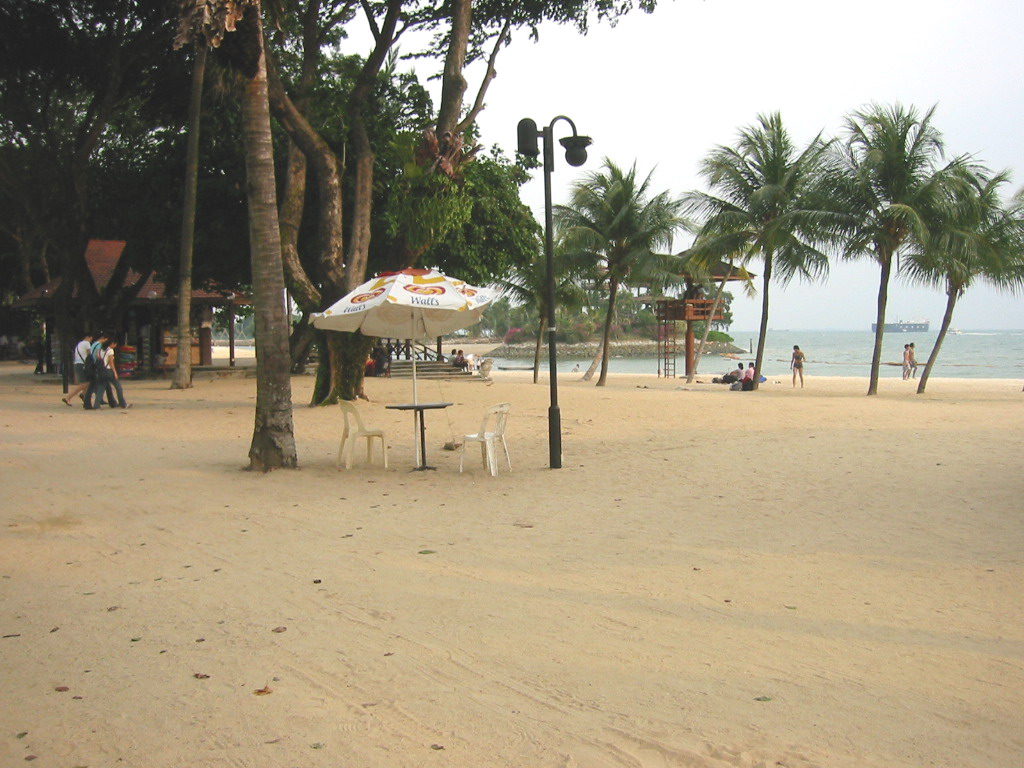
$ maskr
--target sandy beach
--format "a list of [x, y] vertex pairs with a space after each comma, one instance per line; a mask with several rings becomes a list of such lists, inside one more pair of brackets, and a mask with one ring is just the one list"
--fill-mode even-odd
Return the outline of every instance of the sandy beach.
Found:
[[[0, 765], [177, 767], [464, 766], [762, 768], [1015, 768], [1024, 752], [1024, 475], [1024, 398], [1020, 381], [935, 379], [921, 398], [900, 380], [883, 380], [878, 398], [867, 398], [865, 380], [810, 377], [803, 392], [771, 381], [757, 395], [645, 376], [613, 376], [605, 389], [562, 377], [564, 469], [547, 470], [547, 387], [518, 372], [496, 372], [495, 382], [424, 382], [420, 398], [452, 400], [454, 407], [428, 415], [428, 455], [437, 472], [413, 473], [412, 417], [383, 407], [410, 399], [410, 381], [367, 379], [366, 422], [387, 431], [392, 467], [335, 468], [340, 411], [306, 408], [313, 377], [293, 379], [300, 470], [259, 475], [243, 472], [252, 427], [255, 380], [205, 376], [190, 391], [169, 391], [167, 381], [125, 382], [133, 410], [90, 412], [61, 405], [58, 385], [31, 375], [31, 366], [0, 364], [0, 635]], [[489, 478], [473, 453], [463, 474], [442, 443], [477, 428], [485, 406], [511, 402], [509, 440], [514, 469]]]

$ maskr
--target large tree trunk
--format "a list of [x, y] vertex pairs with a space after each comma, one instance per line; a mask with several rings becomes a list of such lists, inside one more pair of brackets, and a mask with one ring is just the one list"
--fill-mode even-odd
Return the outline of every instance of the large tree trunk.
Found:
[[460, 119], [467, 83], [463, 74], [471, 29], [472, 7], [472, 0], [452, 0], [450, 41], [445, 61], [442, 79], [442, 88], [436, 132], [439, 141], [445, 133], [453, 133]]
[[351, 291], [365, 280], [371, 239], [373, 188], [373, 182], [375, 155], [370, 144], [363, 117], [360, 111], [353, 119], [354, 123], [351, 138], [354, 152], [355, 176], [353, 195], [353, 212], [346, 257], [347, 270], [346, 275], [346, 290]]
[[890, 278], [892, 257], [891, 253], [882, 254], [880, 282], [877, 303], [875, 338], [870, 371], [869, 386], [867, 395], [871, 396], [877, 394], [885, 321], [888, 283]]
[[769, 292], [773, 263], [773, 254], [766, 254], [764, 263], [762, 307], [760, 322], [759, 336], [755, 361], [755, 372], [752, 384], [754, 390], [759, 388], [763, 358], [766, 341], [769, 311]]
[[323, 292], [330, 293], [331, 288], [335, 289], [336, 297], [323, 299], [332, 301], [340, 297], [345, 280], [343, 224], [343, 186], [342, 173], [337, 157], [331, 147], [310, 124], [299, 108], [288, 96], [276, 68], [272, 66], [269, 71], [269, 91], [271, 107], [291, 139], [299, 148], [313, 171], [312, 177], [318, 199], [317, 228], [319, 247], [317, 265], [324, 281]]
[[614, 279], [609, 279], [609, 299], [607, 315], [605, 320], [602, 345], [601, 369], [599, 378], [596, 386], [605, 386], [607, 375], [609, 362], [610, 340], [610, 333], [613, 320], [618, 287], [618, 282]]
[[306, 185], [307, 163], [304, 154], [294, 141], [289, 140], [286, 176], [279, 208], [279, 222], [283, 263], [287, 288], [301, 310], [306, 313], [321, 309], [321, 292], [309, 277], [302, 263], [298, 249], [298, 240], [304, 209]]
[[340, 398], [344, 400], [354, 400], [363, 393], [365, 378], [366, 363], [374, 342], [374, 338], [356, 332], [335, 334], [340, 336], [339, 348], [341, 355], [341, 373]]
[[246, 19], [254, 28], [251, 34], [259, 51], [255, 77], [244, 78], [241, 99], [249, 213], [257, 369], [257, 396], [254, 430], [249, 452], [250, 468], [265, 471], [280, 467], [295, 467], [297, 463], [291, 400], [290, 361], [288, 340], [289, 324], [284, 299], [285, 287], [284, 283], [274, 170], [274, 163], [262, 28], [257, 4], [255, 11], [247, 11]]
[[712, 318], [716, 315], [722, 299], [727, 281], [733, 272], [731, 266], [726, 275], [721, 281], [712, 306], [711, 315], [705, 323], [705, 327], [695, 355], [693, 368], [687, 379], [687, 383], [693, 383], [699, 367], [711, 328], [712, 322]]
[[196, 44], [195, 58], [192, 75], [190, 102], [188, 115], [189, 131], [187, 144], [179, 264], [177, 361], [171, 384], [171, 389], [183, 389], [192, 387], [192, 373], [191, 358], [192, 348], [191, 305], [194, 233], [195, 225], [201, 108], [207, 52], [205, 41], [199, 39]]
[[546, 311], [542, 311], [539, 321], [536, 341], [535, 346], [535, 352], [533, 364], [533, 383], [538, 383], [539, 377], [539, 372], [545, 325]]
[[930, 353], [917, 387], [917, 395], [925, 392], [928, 379], [939, 354], [943, 342], [951, 323], [954, 310], [960, 291], [953, 286], [947, 286], [947, 301], [945, 311], [937, 338]]

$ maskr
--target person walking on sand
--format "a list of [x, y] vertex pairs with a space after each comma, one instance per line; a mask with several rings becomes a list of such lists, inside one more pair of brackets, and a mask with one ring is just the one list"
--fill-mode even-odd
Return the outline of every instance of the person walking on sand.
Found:
[[909, 356], [910, 378], [916, 379], [917, 367], [915, 344], [911, 342], [908, 346]]
[[[102, 358], [102, 366], [100, 373], [106, 382], [109, 404], [111, 408], [118, 407], [125, 411], [132, 406], [126, 402], [122, 386], [116, 365], [116, 350], [119, 343], [115, 340], [108, 340], [103, 347]], [[117, 405], [114, 404], [110, 386], [116, 391], [117, 399]]]
[[795, 388], [798, 374], [800, 381], [800, 387], [804, 388], [804, 377], [803, 372], [804, 362], [806, 358], [805, 354], [798, 345], [794, 345], [791, 363], [791, 368], [793, 372], [793, 388]]
[[93, 333], [87, 332], [76, 346], [73, 352], [73, 373], [75, 388], [61, 398], [65, 405], [72, 406], [71, 399], [77, 396], [81, 396], [89, 389], [91, 381], [86, 378], [86, 362], [92, 351]]
[[909, 344], [904, 344], [903, 358], [902, 363], [902, 379], [905, 381], [910, 378], [910, 369], [911, 371], [910, 359], [911, 353]]
[[109, 334], [100, 331], [90, 346], [90, 355], [92, 356], [95, 373], [85, 395], [83, 404], [85, 409], [96, 409], [104, 404], [104, 396], [106, 393], [106, 400], [113, 403], [113, 393], [103, 375], [103, 358], [104, 346], [109, 340]]

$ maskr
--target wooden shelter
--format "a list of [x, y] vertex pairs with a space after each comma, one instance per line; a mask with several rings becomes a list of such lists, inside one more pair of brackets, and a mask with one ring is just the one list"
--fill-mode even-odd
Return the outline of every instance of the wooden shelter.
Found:
[[714, 313], [714, 299], [703, 296], [703, 283], [708, 282], [717, 284], [723, 281], [747, 281], [756, 276], [741, 267], [721, 261], [713, 265], [701, 276], [686, 271], [679, 276], [684, 279], [685, 289], [682, 298], [661, 297], [654, 300], [655, 313], [658, 323], [658, 376], [675, 377], [678, 352], [678, 341], [677, 322], [685, 322], [684, 342], [685, 360], [685, 375], [689, 375], [696, 370], [696, 352], [694, 324], [700, 322], [717, 322], [725, 319], [721, 311]]
[[[91, 239], [84, 253], [88, 279], [79, 281], [73, 287], [69, 300], [72, 324], [79, 333], [87, 323], [96, 321], [84, 313], [114, 291], [122, 291], [125, 299], [119, 327], [101, 329], [117, 333], [135, 350], [135, 369], [141, 372], [172, 364], [176, 357], [176, 344], [167, 344], [165, 337], [166, 329], [177, 330], [177, 297], [170, 292], [166, 284], [151, 275], [143, 275], [120, 263], [126, 241]], [[192, 327], [198, 331], [192, 342], [192, 361], [194, 365], [212, 365], [213, 309], [219, 307], [229, 308], [229, 364], [234, 365], [234, 307], [251, 303], [250, 297], [225, 290], [205, 288], [192, 290]], [[54, 371], [53, 358], [63, 359], [75, 345], [77, 338], [61, 339], [56, 321], [57, 297], [63, 279], [59, 277], [21, 296], [12, 306], [42, 314], [46, 342], [45, 371]]]

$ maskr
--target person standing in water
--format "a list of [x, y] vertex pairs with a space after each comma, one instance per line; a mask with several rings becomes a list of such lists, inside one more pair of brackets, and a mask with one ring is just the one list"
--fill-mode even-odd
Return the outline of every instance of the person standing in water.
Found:
[[793, 372], [793, 387], [796, 387], [797, 376], [799, 373], [800, 387], [804, 388], [804, 383], [803, 368], [806, 355], [800, 349], [799, 345], [794, 345], [793, 349], [793, 353], [791, 361], [791, 368]]

